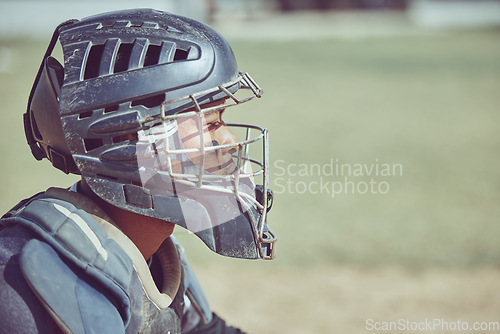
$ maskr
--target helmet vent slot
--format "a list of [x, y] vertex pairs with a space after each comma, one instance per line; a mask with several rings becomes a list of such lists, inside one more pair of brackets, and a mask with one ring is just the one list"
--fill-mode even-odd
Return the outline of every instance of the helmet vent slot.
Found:
[[119, 107], [119, 105], [112, 105], [114, 106], [109, 106], [104, 109], [104, 113], [108, 113], [116, 111], [118, 111]]
[[86, 111], [88, 112], [83, 112], [79, 114], [78, 118], [81, 119], [83, 119], [91, 117], [93, 115], [93, 111]]
[[99, 74], [99, 68], [104, 49], [104, 44], [100, 44], [102, 45], [93, 45], [90, 50], [85, 67], [84, 80], [85, 80], [97, 77]]
[[155, 65], [159, 63], [160, 56], [161, 52], [161, 46], [157, 45], [149, 45], [145, 58], [144, 63], [144, 67]]
[[160, 94], [141, 99], [139, 99], [132, 101], [131, 106], [136, 106], [141, 105], [147, 108], [151, 108], [159, 106], [165, 101], [165, 94], [163, 93], [161, 94]]
[[104, 146], [103, 140], [99, 138], [84, 138], [83, 141], [86, 152], [88, 152], [96, 149], [100, 147]]
[[[158, 23], [154, 22], [145, 22], [140, 26], [143, 28], [155, 29], [159, 29], [160, 28]], [[164, 28], [165, 30], [167, 29], [165, 28]]]
[[125, 71], [128, 69], [129, 62], [131, 55], [133, 47], [133, 43], [125, 43], [120, 45], [116, 58], [114, 69], [114, 73], [117, 73]]
[[112, 23], [104, 23], [100, 26], [99, 26], [95, 29], [100, 29], [109, 28], [113, 27], [114, 23], [115, 22], [110, 22]]
[[174, 61], [185, 60], [188, 58], [189, 53], [189, 49], [187, 50], [180, 49], [176, 49], [175, 52], [174, 57]]

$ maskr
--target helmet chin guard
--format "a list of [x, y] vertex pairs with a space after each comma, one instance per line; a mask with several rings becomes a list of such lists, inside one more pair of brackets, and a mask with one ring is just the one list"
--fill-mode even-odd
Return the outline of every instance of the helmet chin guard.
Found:
[[[58, 27], [46, 53], [33, 87], [25, 117], [26, 136], [37, 160], [46, 157], [58, 168], [67, 173], [80, 174], [95, 194], [112, 205], [128, 211], [174, 223], [194, 233], [212, 250], [222, 255], [239, 258], [270, 259], [274, 258], [276, 237], [267, 227], [267, 215], [272, 203], [272, 192], [269, 188], [268, 129], [246, 124], [223, 124], [220, 116], [226, 109], [261, 97], [263, 91], [248, 74], [239, 71], [231, 48], [223, 38], [211, 28], [195, 20], [151, 9], [137, 9], [112, 12], [67, 22]], [[58, 37], [62, 46], [64, 58], [64, 66], [49, 56]], [[234, 131], [234, 139], [227, 141], [214, 136], [221, 131]], [[213, 121], [214, 115], [219, 115], [218, 121]]]

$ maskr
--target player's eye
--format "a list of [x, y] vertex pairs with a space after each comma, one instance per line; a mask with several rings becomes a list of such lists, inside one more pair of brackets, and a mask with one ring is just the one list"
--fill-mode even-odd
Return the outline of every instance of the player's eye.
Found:
[[214, 130], [221, 126], [222, 124], [222, 122], [220, 121], [213, 121], [215, 122], [208, 123], [208, 126], [210, 130]]

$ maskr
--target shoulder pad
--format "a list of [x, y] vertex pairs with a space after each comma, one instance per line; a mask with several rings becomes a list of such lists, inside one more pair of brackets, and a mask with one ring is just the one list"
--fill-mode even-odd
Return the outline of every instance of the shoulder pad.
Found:
[[[129, 324], [131, 313], [130, 308], [131, 302], [128, 292], [134, 271], [132, 261], [121, 247], [113, 240], [109, 238], [105, 230], [85, 211], [77, 209], [71, 204], [65, 201], [41, 195], [30, 201], [2, 220], [3, 225], [20, 224], [35, 232], [42, 242], [33, 240], [26, 244], [23, 257], [22, 269], [27, 279], [37, 293], [50, 308], [56, 307], [61, 310], [65, 310], [63, 306], [58, 306], [59, 300], [67, 298], [65, 290], [60, 290], [68, 284], [73, 284], [81, 293], [77, 300], [67, 301], [79, 304], [83, 301], [90, 302], [95, 299], [96, 290], [84, 288], [85, 284], [100, 288], [100, 293], [107, 297], [118, 311], [122, 321], [122, 326]], [[46, 261], [54, 266], [54, 272], [46, 265]], [[37, 277], [39, 272], [44, 273], [47, 277]], [[55, 293], [54, 298], [47, 298], [51, 293]], [[35, 256], [39, 252], [49, 259], [44, 258], [40, 255]], [[33, 262], [32, 257], [40, 260]]]
[[115, 306], [103, 293], [95, 288], [84, 279], [86, 275], [81, 275], [81, 271], [66, 263], [56, 251], [49, 244], [33, 238], [24, 247], [20, 256], [21, 269], [28, 283], [59, 326], [66, 333], [123, 333], [125, 326], [120, 315]]

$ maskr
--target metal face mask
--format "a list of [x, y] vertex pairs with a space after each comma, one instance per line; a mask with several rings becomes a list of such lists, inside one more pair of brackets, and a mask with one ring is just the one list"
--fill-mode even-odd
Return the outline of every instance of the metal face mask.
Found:
[[[141, 186], [149, 191], [152, 196], [176, 198], [184, 219], [183, 224], [185, 228], [196, 234], [211, 248], [218, 253], [234, 257], [257, 258], [270, 259], [274, 257], [274, 245], [277, 237], [266, 226], [266, 217], [272, 203], [272, 193], [268, 187], [268, 130], [260, 127], [244, 124], [225, 124], [222, 119], [222, 115], [228, 107], [243, 103], [261, 95], [262, 91], [248, 74], [241, 74], [236, 82], [228, 83], [227, 87], [240, 85], [239, 93], [247, 89], [252, 95], [242, 98], [238, 97], [224, 87], [217, 88], [227, 94], [226, 98], [200, 106], [196, 97], [212, 93], [208, 91], [171, 101], [167, 103], [192, 102], [194, 107], [184, 112], [173, 115], [167, 115], [163, 112], [159, 115], [150, 119], [137, 134], [136, 148], [137, 164], [139, 169]], [[256, 186], [254, 179], [260, 179], [263, 184]]]

